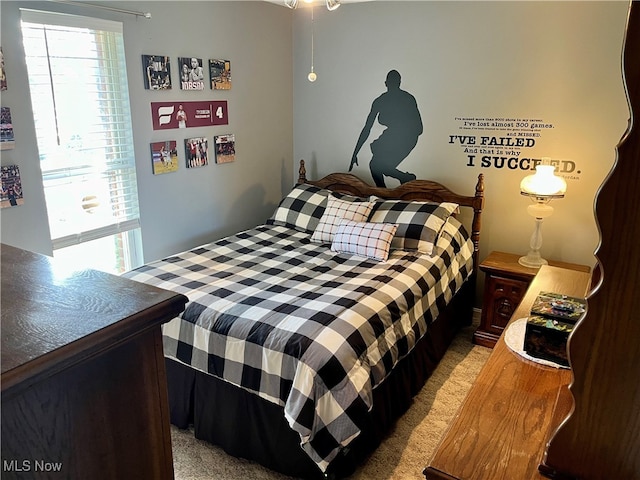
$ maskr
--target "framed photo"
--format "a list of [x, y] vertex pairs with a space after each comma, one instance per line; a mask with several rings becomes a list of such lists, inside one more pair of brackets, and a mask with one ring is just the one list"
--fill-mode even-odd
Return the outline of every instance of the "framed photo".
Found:
[[15, 147], [14, 134], [11, 116], [11, 112], [9, 107], [0, 107], [0, 150], [12, 149]]
[[215, 149], [215, 160], [217, 164], [227, 163], [235, 161], [235, 135], [231, 134], [227, 135], [220, 135], [214, 137]]
[[230, 62], [229, 60], [215, 59], [209, 59], [209, 65], [211, 84], [211, 89], [216, 90], [227, 90], [231, 89], [231, 73]]
[[158, 90], [170, 90], [172, 87], [171, 83], [170, 64], [170, 60], [168, 56], [154, 55], [142, 55], [142, 63], [145, 89]]
[[17, 165], [9, 165], [0, 167], [1, 184], [0, 203], [1, 208], [11, 207], [21, 205], [24, 203], [19, 168]]
[[7, 89], [7, 85], [5, 72], [5, 68], [3, 52], [1, 45], [0, 48], [0, 91], [8, 90]]
[[155, 142], [150, 144], [153, 174], [156, 175], [178, 171], [177, 141], [165, 141], [163, 142]]
[[180, 84], [182, 90], [204, 90], [205, 86], [205, 78], [204, 74], [203, 61], [201, 58], [189, 57], [179, 57], [178, 61], [180, 70]]
[[208, 142], [206, 137], [196, 137], [192, 138], [184, 139], [185, 144], [186, 168], [196, 168], [208, 165]]

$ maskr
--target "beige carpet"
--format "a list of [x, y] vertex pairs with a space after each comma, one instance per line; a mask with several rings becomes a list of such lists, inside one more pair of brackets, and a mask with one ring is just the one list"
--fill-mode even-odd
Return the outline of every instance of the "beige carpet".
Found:
[[[398, 422], [387, 438], [360, 468], [349, 478], [356, 480], [412, 479], [424, 480], [422, 473], [438, 443], [488, 356], [491, 350], [471, 344], [471, 336], [477, 325], [477, 318], [473, 325], [460, 332], [432, 376], [414, 400], [413, 405]], [[204, 479], [227, 480], [253, 479], [264, 480], [284, 480], [290, 478], [267, 469], [249, 461], [229, 456], [221, 449], [194, 438], [191, 431], [182, 431], [172, 426], [172, 434], [175, 480], [189, 480]]]

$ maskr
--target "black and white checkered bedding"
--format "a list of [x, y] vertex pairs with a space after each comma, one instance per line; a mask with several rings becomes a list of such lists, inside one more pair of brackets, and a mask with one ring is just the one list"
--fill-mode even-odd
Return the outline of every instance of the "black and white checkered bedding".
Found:
[[328, 246], [310, 242], [311, 234], [279, 225], [264, 225], [144, 266], [125, 274], [129, 278], [185, 294], [190, 299], [182, 316], [162, 326], [165, 356], [225, 380], [282, 406], [291, 428], [300, 434], [302, 447], [323, 472], [340, 450], [359, 434], [358, 422], [372, 406], [372, 391], [386, 377], [397, 362], [409, 353], [444, 303], [458, 290], [472, 269], [472, 244], [459, 222], [452, 217], [445, 225], [436, 245], [437, 255], [429, 256], [413, 252], [393, 251], [385, 262], [334, 252]]

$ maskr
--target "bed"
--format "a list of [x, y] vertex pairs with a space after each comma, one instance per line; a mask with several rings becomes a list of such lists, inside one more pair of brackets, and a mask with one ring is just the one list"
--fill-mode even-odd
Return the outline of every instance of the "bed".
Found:
[[433, 181], [414, 180], [393, 189], [372, 187], [352, 174], [334, 173], [314, 182], [306, 179], [305, 161], [301, 161], [298, 182], [281, 202], [272, 216], [262, 225], [143, 266], [125, 274], [129, 278], [185, 294], [190, 300], [181, 316], [163, 326], [163, 343], [166, 363], [171, 422], [179, 428], [193, 427], [195, 437], [218, 445], [231, 455], [247, 458], [286, 475], [302, 478], [340, 478], [349, 474], [374, 450], [426, 381], [460, 327], [470, 323], [474, 301], [484, 184], [480, 174], [473, 195], [460, 195]]

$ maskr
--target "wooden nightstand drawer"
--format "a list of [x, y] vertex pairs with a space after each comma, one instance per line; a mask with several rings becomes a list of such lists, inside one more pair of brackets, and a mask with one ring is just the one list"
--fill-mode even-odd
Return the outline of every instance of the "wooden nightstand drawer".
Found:
[[503, 277], [486, 276], [485, 289], [482, 313], [484, 319], [483, 323], [487, 331], [494, 333], [499, 336], [507, 325], [514, 311], [522, 299], [530, 282]]

